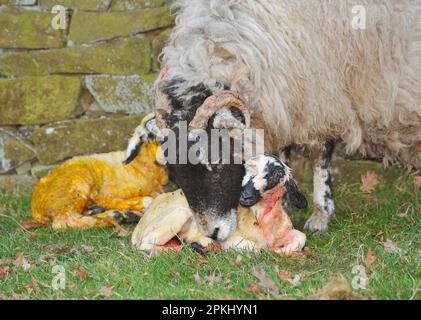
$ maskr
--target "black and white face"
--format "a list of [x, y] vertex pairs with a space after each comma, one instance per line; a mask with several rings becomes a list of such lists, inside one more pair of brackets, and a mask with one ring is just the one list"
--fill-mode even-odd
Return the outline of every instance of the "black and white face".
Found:
[[307, 201], [303, 193], [298, 188], [296, 183], [292, 177], [291, 170], [286, 164], [274, 156], [261, 155], [248, 160], [245, 165], [245, 175], [242, 184], [242, 189], [240, 197], [240, 204], [247, 207], [253, 206], [262, 199], [264, 193], [272, 189], [279, 184], [286, 187], [288, 197], [292, 204], [298, 208], [307, 208]]

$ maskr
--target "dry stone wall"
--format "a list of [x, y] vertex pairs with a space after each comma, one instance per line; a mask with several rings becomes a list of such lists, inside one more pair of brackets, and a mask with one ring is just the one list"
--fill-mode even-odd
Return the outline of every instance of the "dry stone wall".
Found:
[[124, 149], [131, 132], [139, 123], [143, 115], [152, 109], [150, 90], [160, 68], [158, 56], [171, 31], [174, 20], [168, 1], [164, 0], [0, 0], [0, 178], [25, 175], [38, 178], [66, 159], [76, 156]]

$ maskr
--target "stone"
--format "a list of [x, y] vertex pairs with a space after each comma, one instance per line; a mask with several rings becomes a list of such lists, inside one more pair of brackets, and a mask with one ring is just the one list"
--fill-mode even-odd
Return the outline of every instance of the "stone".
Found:
[[69, 36], [70, 41], [76, 45], [111, 39], [118, 37], [126, 37], [135, 34], [169, 26], [174, 22], [174, 17], [170, 15], [170, 9], [167, 7], [151, 9], [133, 12], [113, 12], [107, 13], [85, 12], [80, 11], [73, 14], [71, 24]]
[[6, 173], [35, 158], [35, 154], [33, 149], [30, 144], [14, 135], [10, 132], [0, 129], [0, 173]]
[[143, 114], [151, 112], [153, 108], [153, 102], [150, 95], [153, 83], [157, 76], [156, 74], [141, 76], [137, 75], [131, 76], [89, 76], [85, 77], [85, 85], [101, 108], [106, 112], [111, 112], [113, 113], [122, 112], [130, 114]]
[[159, 56], [166, 43], [166, 42], [171, 34], [172, 30], [173, 29], [166, 29], [158, 34], [157, 36], [153, 38], [152, 43], [152, 48], [153, 60], [152, 67], [154, 71], [159, 71], [161, 66], [160, 67]]
[[134, 130], [141, 122], [142, 116], [92, 119], [82, 119], [58, 122], [38, 129], [33, 133], [32, 140], [35, 146], [37, 157], [42, 165], [50, 165], [74, 156], [98, 153], [103, 153], [126, 149], [128, 141]]
[[81, 78], [77, 77], [55, 76], [47, 77], [26, 77], [11, 79], [0, 79], [0, 125], [21, 125], [44, 124], [51, 122], [75, 117], [81, 114], [82, 109], [78, 107], [78, 99], [81, 89]]
[[24, 6], [32, 6], [37, 4], [37, 0], [9, 0], [9, 3], [13, 5]]
[[142, 35], [126, 39], [119, 39], [105, 43], [88, 46], [69, 48], [12, 53], [0, 55], [0, 75], [7, 76], [40, 75], [57, 74], [99, 74], [128, 75], [149, 73], [151, 68], [151, 47], [150, 40], [146, 37]]
[[38, 162], [36, 162], [36, 163], [32, 165], [31, 171], [31, 175], [35, 178], [39, 179], [49, 174], [52, 170], [58, 166], [59, 165], [43, 165]]
[[50, 9], [57, 5], [61, 5], [69, 9], [75, 9], [91, 11], [103, 11], [107, 10], [110, 6], [112, 0], [39, 0], [39, 6], [44, 9]]
[[60, 48], [65, 46], [65, 36], [66, 30], [55, 30], [52, 26], [53, 14], [49, 12], [42, 12], [19, 9], [15, 9], [11, 10], [4, 10], [0, 11], [0, 48], [19, 48], [30, 49], [53, 48]]
[[111, 9], [113, 11], [131, 11], [144, 9], [149, 8], [153, 8], [160, 7], [166, 5], [166, 0], [114, 0], [112, 4]]
[[22, 175], [27, 174], [31, 171], [31, 164], [29, 161], [15, 168], [15, 170], [18, 175]]

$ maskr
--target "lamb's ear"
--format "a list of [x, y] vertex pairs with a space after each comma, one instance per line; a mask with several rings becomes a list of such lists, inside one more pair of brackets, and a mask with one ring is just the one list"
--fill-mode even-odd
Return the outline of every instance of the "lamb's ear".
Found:
[[122, 162], [126, 165], [131, 163], [137, 156], [142, 146], [145, 141], [143, 141], [142, 137], [135, 133], [131, 138], [128, 145], [126, 152], [126, 159]]
[[300, 191], [294, 179], [290, 178], [285, 182], [285, 186], [287, 190], [287, 194], [288, 198], [294, 206], [300, 209], [304, 209], [307, 208], [308, 203], [306, 198], [304, 194]]
[[150, 113], [143, 118], [141, 124], [135, 129], [134, 133], [130, 139], [128, 145], [126, 152], [126, 159], [122, 162], [127, 165], [132, 162], [136, 158], [140, 151], [142, 146], [145, 142], [154, 138], [154, 134], [148, 128], [151, 121], [155, 121], [155, 113]]

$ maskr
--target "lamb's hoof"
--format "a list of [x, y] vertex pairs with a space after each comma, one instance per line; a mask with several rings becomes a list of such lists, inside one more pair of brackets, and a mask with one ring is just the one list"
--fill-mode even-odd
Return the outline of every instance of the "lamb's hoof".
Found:
[[325, 233], [329, 230], [328, 229], [329, 218], [322, 215], [316, 214], [318, 215], [313, 214], [307, 221], [304, 226], [304, 229], [308, 231], [315, 232]]
[[112, 217], [116, 222], [120, 224], [124, 223], [125, 219], [125, 218], [122, 212], [117, 211], [113, 211], [112, 213]]
[[141, 214], [137, 212], [128, 210], [130, 211], [128, 211], [125, 212], [115, 211], [112, 213], [112, 216], [115, 221], [120, 224], [134, 224], [139, 222], [141, 217]]
[[94, 215], [102, 213], [106, 211], [106, 209], [100, 206], [93, 206], [89, 208], [88, 208], [85, 213], [88, 215]]
[[141, 215], [141, 213], [133, 211], [128, 211], [124, 213], [125, 219], [124, 223], [129, 224], [136, 224], [140, 221]]

